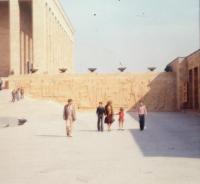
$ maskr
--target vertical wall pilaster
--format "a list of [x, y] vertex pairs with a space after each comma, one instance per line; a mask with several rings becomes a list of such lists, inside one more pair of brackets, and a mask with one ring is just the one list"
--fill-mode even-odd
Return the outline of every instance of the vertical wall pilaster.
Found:
[[21, 52], [19, 53], [21, 53], [20, 60], [21, 65], [20, 68], [20, 72], [21, 74], [24, 73], [25, 69], [25, 63], [24, 65], [25, 61], [24, 54], [25, 47], [24, 43], [25, 43], [24, 39], [25, 41], [24, 37], [24, 33], [22, 30], [20, 34], [21, 34], [21, 41], [20, 48]]
[[[198, 76], [199, 74], [198, 79], [198, 86], [199, 84], [198, 88], [199, 96], [198, 94], [199, 100], [199, 113], [200, 111], [200, 65], [199, 63], [198, 70]], [[200, 54], [199, 57], [200, 59]]]
[[179, 83], [181, 82], [180, 79], [180, 69], [179, 60], [176, 64], [176, 84], [177, 98], [177, 110], [180, 111], [181, 107], [180, 101], [181, 102], [180, 87], [181, 84]]

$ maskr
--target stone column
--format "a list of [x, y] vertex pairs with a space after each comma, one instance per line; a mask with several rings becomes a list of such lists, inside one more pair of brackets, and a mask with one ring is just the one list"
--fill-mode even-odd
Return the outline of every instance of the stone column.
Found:
[[45, 68], [46, 52], [45, 36], [46, 32], [45, 27], [45, 2], [40, 0], [33, 0], [32, 3], [32, 7], [33, 13], [32, 11], [33, 19], [33, 64], [34, 68], [40, 69], [39, 70], [38, 72], [41, 73], [45, 72]]
[[53, 42], [52, 38], [53, 40], [53, 34], [52, 29], [53, 31], [52, 20], [52, 13], [50, 10], [49, 14], [50, 18], [49, 22], [50, 26], [50, 45], [49, 43], [50, 47], [50, 52], [49, 56], [50, 60], [49, 58], [50, 65], [50, 69], [49, 72], [52, 73], [53, 59], [53, 48], [52, 50], [53, 46], [52, 48]]
[[53, 35], [53, 46], [52, 44], [53, 48], [53, 64], [52, 62], [53, 66], [52, 70], [53, 69], [52, 71], [54, 74], [55, 70], [55, 57], [56, 59], [55, 55], [56, 57], [55, 53], [56, 55], [55, 44], [55, 40], [56, 42], [55, 37], [55, 21], [54, 12], [52, 15], [52, 20], [53, 32], [52, 37]]
[[10, 0], [9, 3], [9, 7], [10, 25], [10, 70], [14, 72], [14, 74], [20, 74], [20, 13], [19, 4], [18, 0]]
[[20, 49], [21, 50], [20, 63], [21, 63], [20, 66], [21, 64], [20, 69], [20, 73], [23, 74], [24, 74], [25, 67], [24, 64], [25, 63], [24, 58], [24, 48], [25, 50], [24, 41], [24, 33], [22, 30], [20, 34], [21, 34], [21, 42], [20, 40], [21, 44]]
[[47, 12], [47, 24], [48, 32], [47, 30], [48, 35], [47, 44], [47, 70], [49, 74], [50, 69], [50, 65], [51, 67], [50, 63], [51, 59], [50, 61], [50, 47], [51, 41], [50, 43], [51, 35], [50, 28], [51, 30], [50, 23], [50, 15], [49, 11], [50, 11], [48, 7]]

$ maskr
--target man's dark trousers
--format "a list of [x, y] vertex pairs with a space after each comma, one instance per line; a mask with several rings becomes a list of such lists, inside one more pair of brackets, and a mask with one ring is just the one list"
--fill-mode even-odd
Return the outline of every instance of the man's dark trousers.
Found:
[[98, 131], [103, 131], [103, 121], [104, 117], [102, 116], [98, 116], [98, 118], [97, 127]]
[[139, 115], [139, 116], [140, 130], [143, 131], [144, 130], [145, 122], [145, 115]]

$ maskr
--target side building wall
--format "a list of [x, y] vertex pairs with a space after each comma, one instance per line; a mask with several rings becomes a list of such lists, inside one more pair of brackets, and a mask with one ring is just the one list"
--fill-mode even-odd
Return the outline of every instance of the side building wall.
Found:
[[126, 73], [122, 74], [121, 73], [113, 74], [93, 74], [73, 74], [45, 75], [37, 75], [13, 77], [10, 77], [9, 81], [9, 85], [10, 89], [16, 88], [21, 86], [25, 89], [25, 93], [30, 95], [35, 98], [42, 99], [49, 99], [57, 101], [62, 103], [66, 103], [68, 98], [73, 98], [79, 110], [80, 109], [94, 109], [98, 105], [99, 101], [103, 101], [105, 104], [108, 100], [112, 100], [115, 108], [123, 107], [127, 110], [135, 110], [139, 100], [143, 100], [147, 107], [149, 111], [176, 111], [176, 84], [175, 73], [153, 73], [131, 74]]
[[186, 60], [188, 69], [188, 73], [192, 72], [193, 80], [192, 78], [191, 90], [191, 99], [192, 97], [191, 104], [192, 108], [200, 111], [200, 50], [197, 51], [187, 57]]
[[197, 51], [184, 58], [178, 58], [173, 61], [169, 64], [172, 68], [173, 70], [176, 74], [176, 83], [177, 103], [177, 108], [178, 110], [185, 109], [192, 109], [200, 111], [200, 50], [197, 50]]
[[185, 58], [179, 57], [172, 61], [170, 65], [175, 73], [176, 77], [176, 96], [177, 94], [176, 102], [176, 106], [177, 110], [181, 110], [182, 107], [185, 102], [187, 102], [187, 94], [184, 94], [183, 92], [185, 89], [185, 83], [187, 86], [187, 63], [185, 62], [184, 61]]

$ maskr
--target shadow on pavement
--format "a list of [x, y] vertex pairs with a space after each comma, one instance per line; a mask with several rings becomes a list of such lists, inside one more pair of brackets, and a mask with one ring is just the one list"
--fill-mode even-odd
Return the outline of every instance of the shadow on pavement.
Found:
[[[146, 120], [146, 125], [147, 127], [142, 133], [139, 129], [139, 124], [138, 129], [134, 129], [130, 130], [131, 135], [138, 145], [144, 156], [151, 157], [177, 157], [196, 158], [200, 158], [200, 117], [198, 116], [188, 114], [176, 113], [149, 113]], [[138, 121], [137, 117], [134, 113], [130, 113], [131, 116]]]
[[96, 130], [77, 130], [80, 132], [99, 132]]
[[68, 137], [64, 135], [37, 135], [35, 136], [44, 137], [53, 137], [51, 138], [59, 137], [57, 138], [62, 137]]
[[24, 125], [27, 121], [26, 119], [19, 119], [16, 117], [0, 117], [0, 128], [3, 128], [12, 127]]

